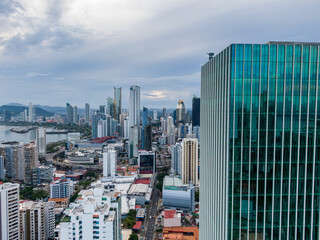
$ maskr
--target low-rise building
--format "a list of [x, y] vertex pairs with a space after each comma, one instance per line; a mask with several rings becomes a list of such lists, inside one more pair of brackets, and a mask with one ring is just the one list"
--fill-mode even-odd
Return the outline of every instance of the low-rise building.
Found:
[[152, 188], [147, 184], [132, 184], [129, 190], [128, 191], [128, 197], [137, 199], [136, 200], [136, 204], [144, 205], [150, 202], [152, 192]]
[[183, 240], [199, 240], [199, 231], [198, 227], [170, 227], [166, 228], [163, 228], [163, 238], [161, 239], [168, 240], [176, 239]]
[[180, 213], [175, 210], [164, 210], [162, 214], [162, 226], [165, 227], [181, 227], [181, 213]]
[[55, 208], [61, 208], [66, 209], [68, 207], [69, 203], [69, 198], [67, 197], [63, 198], [49, 198], [48, 202], [49, 201], [50, 202], [54, 202], [55, 204]]
[[193, 184], [183, 184], [181, 179], [177, 177], [173, 176], [167, 176], [164, 178], [163, 185], [163, 206], [167, 208], [178, 209], [188, 211], [193, 211], [194, 209], [194, 201], [195, 193]]

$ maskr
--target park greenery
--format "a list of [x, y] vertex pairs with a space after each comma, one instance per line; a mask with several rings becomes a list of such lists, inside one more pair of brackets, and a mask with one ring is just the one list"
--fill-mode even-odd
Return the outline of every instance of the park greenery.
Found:
[[33, 190], [34, 188], [34, 186], [26, 186], [24, 189], [20, 190], [20, 199], [31, 200], [44, 199], [49, 197], [49, 193], [43, 190]]
[[126, 218], [122, 220], [122, 222], [124, 226], [124, 228], [128, 229], [132, 229], [136, 222], [136, 210], [134, 210], [130, 209], [128, 214]]

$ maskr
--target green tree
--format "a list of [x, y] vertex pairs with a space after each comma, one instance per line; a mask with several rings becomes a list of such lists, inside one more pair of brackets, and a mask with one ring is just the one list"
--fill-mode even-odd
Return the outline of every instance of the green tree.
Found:
[[198, 202], [199, 202], [199, 190], [197, 191], [195, 191], [195, 201]]
[[138, 235], [136, 233], [132, 233], [130, 236], [129, 240], [138, 240]]

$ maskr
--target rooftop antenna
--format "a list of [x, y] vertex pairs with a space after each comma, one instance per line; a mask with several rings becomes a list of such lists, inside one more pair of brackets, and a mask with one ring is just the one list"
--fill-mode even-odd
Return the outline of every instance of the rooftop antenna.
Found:
[[209, 62], [212, 58], [213, 60], [214, 53], [207, 53], [209, 56]]

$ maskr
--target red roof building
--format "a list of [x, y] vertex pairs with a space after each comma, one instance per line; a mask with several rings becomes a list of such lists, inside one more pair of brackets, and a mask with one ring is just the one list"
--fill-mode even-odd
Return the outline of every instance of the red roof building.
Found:
[[139, 231], [141, 228], [142, 222], [140, 221], [136, 221], [136, 223], [133, 227], [133, 230]]

